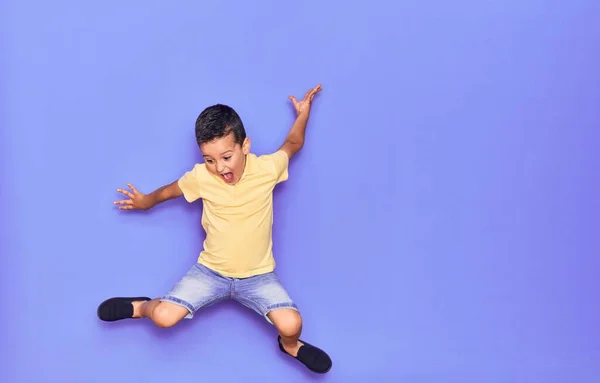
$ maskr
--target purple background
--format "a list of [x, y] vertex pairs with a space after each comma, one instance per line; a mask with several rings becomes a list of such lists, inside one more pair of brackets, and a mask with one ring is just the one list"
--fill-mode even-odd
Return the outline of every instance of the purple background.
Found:
[[[7, 1], [1, 4], [1, 113], [2, 321], [1, 382], [244, 382], [253, 377], [265, 382], [598, 382], [600, 378], [599, 200], [597, 147], [600, 139], [600, 4], [596, 1], [370, 1], [366, 2], [196, 1]], [[230, 104], [242, 115], [257, 155], [278, 149], [294, 119], [287, 95], [300, 96], [318, 82], [325, 88], [316, 100], [304, 150], [292, 163], [289, 181], [276, 190], [275, 247], [279, 275], [302, 310], [305, 322], [303, 338], [328, 350], [335, 364], [327, 376], [314, 376], [277, 349], [274, 329], [251, 311], [233, 302], [215, 306], [174, 328], [163, 330], [141, 321], [104, 324], [96, 319], [96, 305], [111, 295], [163, 295], [195, 261], [203, 239], [199, 221], [202, 205], [174, 201], [145, 214], [119, 213], [112, 205], [117, 189], [130, 181], [145, 193], [175, 179], [201, 159], [194, 143], [194, 119], [205, 106], [218, 102]]]

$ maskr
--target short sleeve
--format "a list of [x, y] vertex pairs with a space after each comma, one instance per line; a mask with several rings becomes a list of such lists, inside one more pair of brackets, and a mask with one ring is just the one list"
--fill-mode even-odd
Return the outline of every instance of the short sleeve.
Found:
[[288, 177], [288, 166], [290, 160], [286, 152], [282, 150], [278, 150], [278, 151], [272, 154], [267, 156], [275, 174], [276, 183], [287, 181]]
[[201, 181], [206, 170], [204, 164], [196, 164], [192, 169], [184, 173], [184, 175], [178, 180], [178, 184], [183, 193], [184, 198], [189, 202], [193, 202], [202, 197], [202, 183]]

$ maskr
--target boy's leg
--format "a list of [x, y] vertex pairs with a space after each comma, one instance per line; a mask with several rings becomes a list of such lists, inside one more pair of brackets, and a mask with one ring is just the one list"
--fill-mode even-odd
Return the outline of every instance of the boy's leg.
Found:
[[171, 327], [184, 318], [192, 318], [195, 312], [201, 308], [225, 299], [229, 298], [232, 284], [222, 277], [199, 264], [195, 264], [179, 282], [166, 294], [162, 297], [153, 299], [141, 297], [137, 298], [112, 298], [105, 301], [98, 307], [98, 315], [101, 320], [108, 321], [113, 321], [125, 319], [148, 318], [160, 327]]
[[148, 318], [159, 327], [166, 328], [171, 327], [189, 315], [189, 310], [183, 306], [169, 302], [163, 301], [159, 298], [156, 298], [149, 301], [143, 301], [133, 302], [134, 311], [133, 318]]
[[261, 315], [276, 328], [279, 334], [278, 345], [281, 351], [300, 361], [308, 368], [314, 372], [323, 373], [328, 372], [332, 366], [332, 362], [329, 356], [322, 350], [299, 338], [302, 331], [302, 318], [298, 308], [280, 282], [275, 273], [269, 273], [235, 281], [233, 298]]
[[159, 327], [170, 327], [174, 325], [182, 319], [188, 314], [188, 310], [180, 306], [167, 302], [162, 302], [158, 299], [152, 299], [145, 297], [129, 298], [127, 297], [109, 298], [101, 303], [97, 312], [100, 319], [106, 321], [116, 321], [124, 319], [149, 318]]
[[284, 308], [278, 308], [268, 312], [267, 317], [277, 330], [280, 336], [280, 342], [286, 352], [295, 357], [296, 357], [299, 349], [302, 344], [299, 340], [302, 329], [302, 318], [300, 313], [296, 309]]

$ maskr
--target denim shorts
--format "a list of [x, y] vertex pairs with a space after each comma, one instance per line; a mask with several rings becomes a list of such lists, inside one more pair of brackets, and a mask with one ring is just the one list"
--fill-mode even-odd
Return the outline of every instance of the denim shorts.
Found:
[[198, 309], [229, 299], [233, 299], [256, 312], [272, 324], [267, 315], [270, 311], [280, 308], [288, 308], [298, 311], [298, 307], [291, 299], [274, 272], [259, 275], [247, 278], [238, 279], [224, 276], [197, 262], [172, 289], [162, 297], [160, 301], [167, 301], [185, 307], [190, 313], [185, 317], [190, 319]]

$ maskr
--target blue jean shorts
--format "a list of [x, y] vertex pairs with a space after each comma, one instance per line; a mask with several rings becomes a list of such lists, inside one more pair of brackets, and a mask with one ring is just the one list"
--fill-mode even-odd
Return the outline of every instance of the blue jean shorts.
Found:
[[195, 312], [204, 307], [229, 299], [233, 299], [256, 312], [272, 324], [267, 314], [275, 309], [284, 308], [299, 310], [296, 305], [289, 296], [274, 272], [259, 275], [247, 278], [238, 279], [224, 276], [197, 262], [172, 289], [162, 297], [160, 301], [167, 301], [185, 307], [190, 313], [185, 317], [191, 319]]

